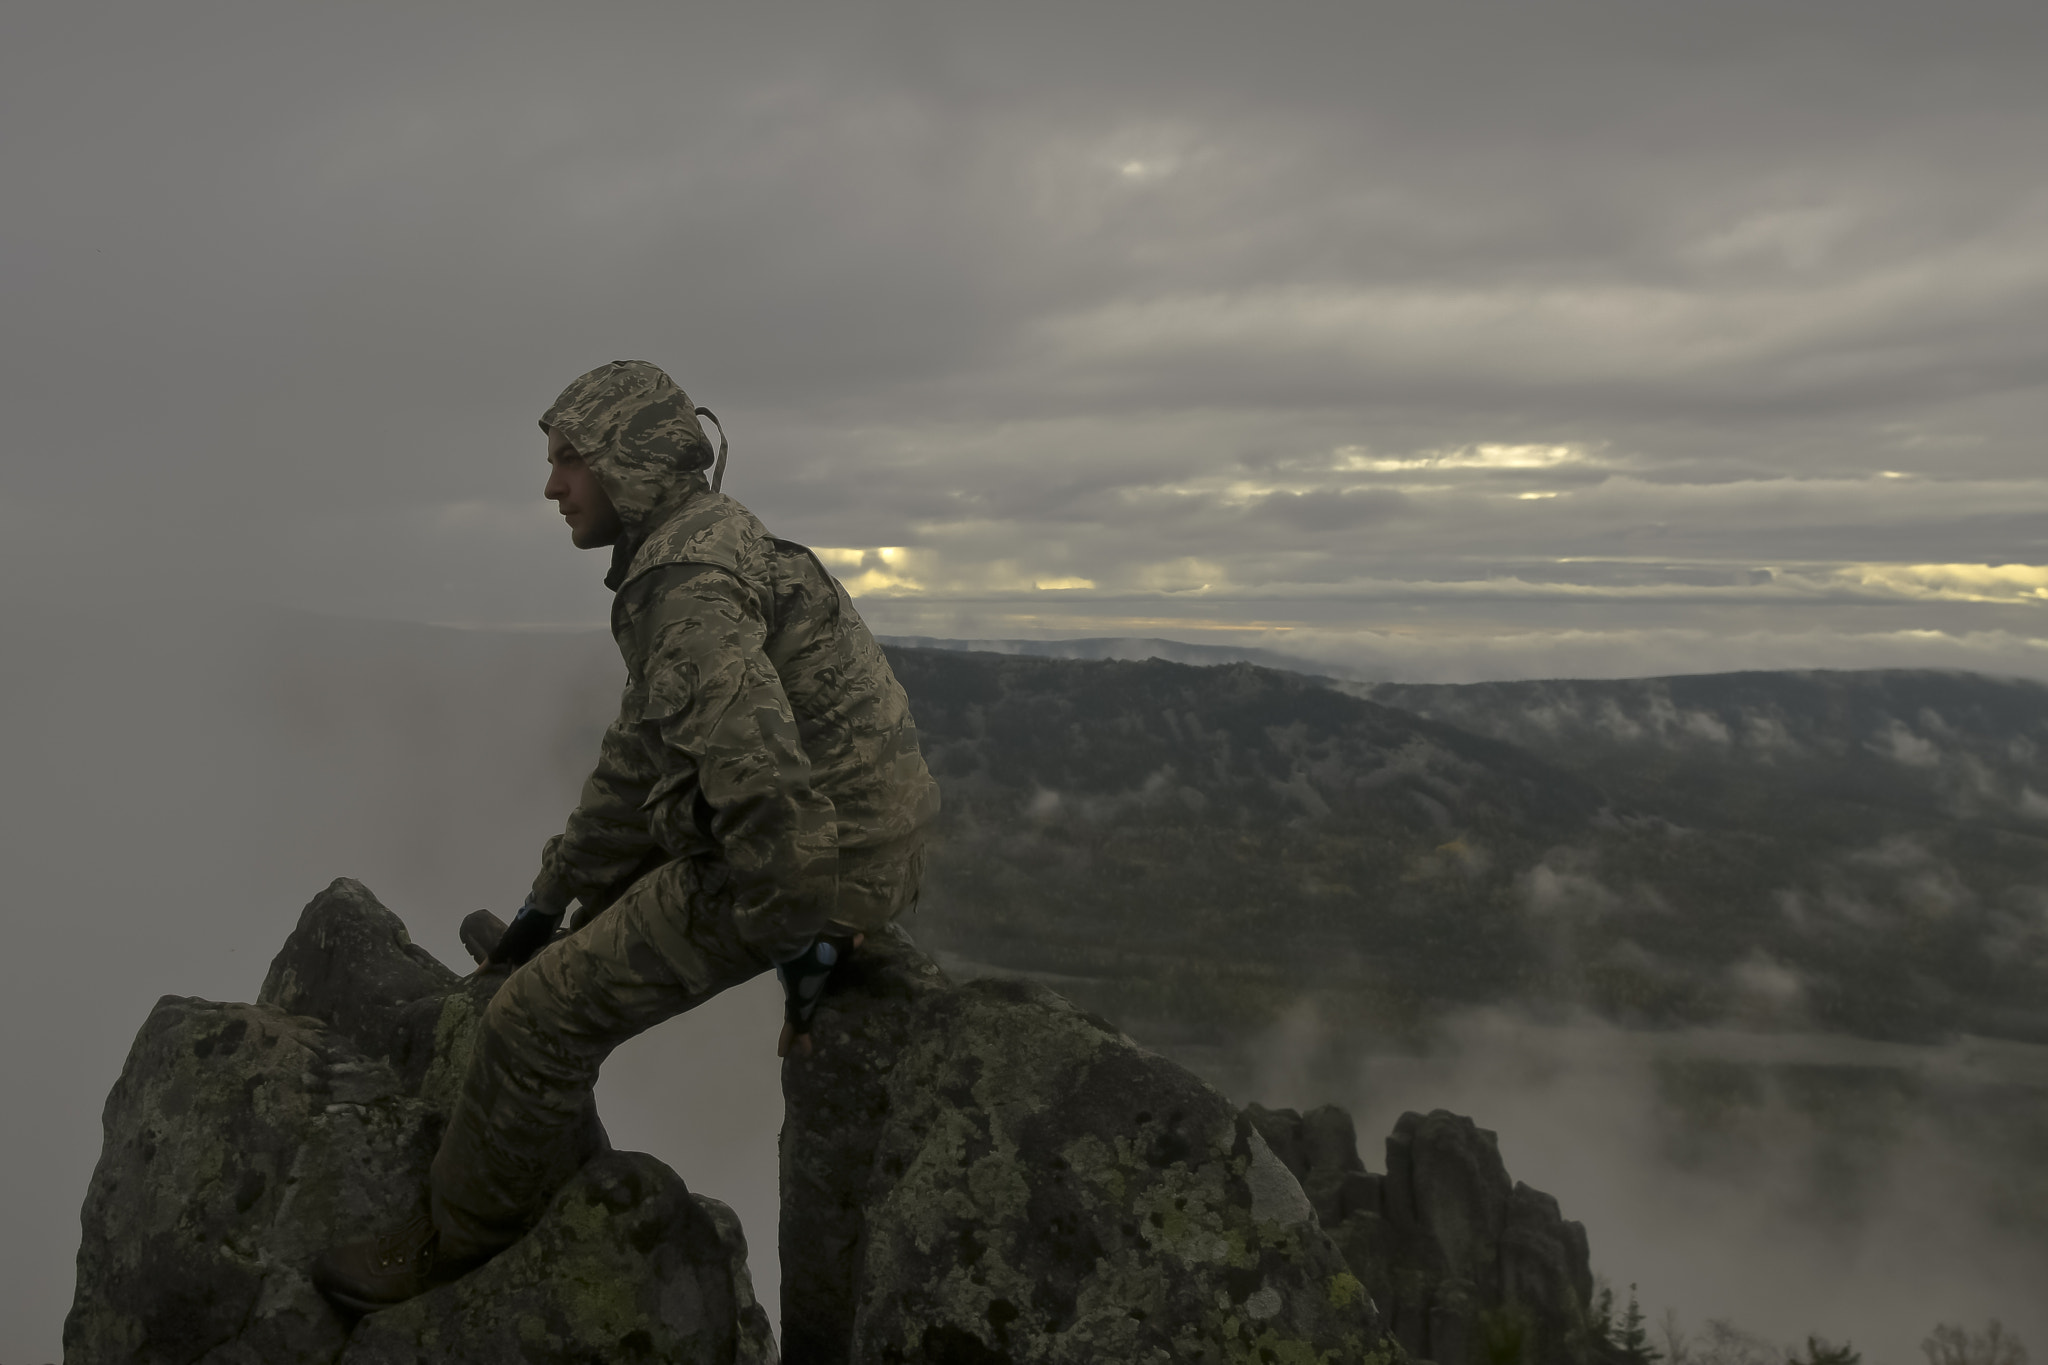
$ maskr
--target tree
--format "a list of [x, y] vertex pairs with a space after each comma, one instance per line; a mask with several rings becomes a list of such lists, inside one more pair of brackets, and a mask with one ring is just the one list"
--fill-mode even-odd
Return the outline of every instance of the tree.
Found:
[[1783, 1365], [1784, 1355], [1780, 1349], [1766, 1339], [1745, 1331], [1724, 1319], [1708, 1319], [1697, 1340], [1696, 1365]]
[[1956, 1324], [1939, 1323], [1920, 1345], [1930, 1365], [2027, 1365], [2028, 1353], [2019, 1339], [2005, 1330], [1998, 1319], [1992, 1319], [1983, 1331], [1971, 1332]]
[[1601, 1281], [1591, 1304], [1591, 1332], [1595, 1339], [1614, 1348], [1634, 1365], [1654, 1365], [1664, 1359], [1664, 1354], [1651, 1345], [1645, 1317], [1639, 1305], [1636, 1284], [1630, 1284], [1627, 1306], [1617, 1321], [1613, 1289]]
[[1670, 1365], [1692, 1365], [1693, 1354], [1691, 1342], [1683, 1329], [1676, 1308], [1667, 1308], [1663, 1316], [1660, 1329], [1664, 1344], [1664, 1354]]
[[1633, 1361], [1641, 1365], [1653, 1365], [1663, 1358], [1663, 1353], [1651, 1346], [1644, 1316], [1639, 1305], [1636, 1284], [1629, 1285], [1629, 1297], [1626, 1310], [1614, 1330], [1613, 1341]]
[[1787, 1365], [1861, 1365], [1862, 1356], [1846, 1341], [1837, 1347], [1825, 1339], [1809, 1334], [1806, 1345], [1806, 1353], [1803, 1358], [1795, 1352], [1788, 1358]]

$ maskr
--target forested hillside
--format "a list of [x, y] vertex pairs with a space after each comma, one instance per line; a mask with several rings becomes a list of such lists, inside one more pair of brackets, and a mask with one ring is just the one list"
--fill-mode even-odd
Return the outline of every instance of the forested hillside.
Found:
[[1301, 676], [1255, 667], [1058, 659], [892, 649], [947, 801], [923, 934], [964, 959], [1056, 975], [1105, 1007], [1188, 1036], [1242, 1030], [1310, 990], [1374, 1027], [1402, 1031], [1450, 1007], [1487, 1002], [1592, 1009], [1619, 1022], [1817, 1027], [1883, 1039], [1925, 1039], [1962, 1031], [2018, 1038], [2048, 1038], [2048, 808], [2048, 689], [1942, 674], [1762, 674], [1622, 682], [1379, 687], [1360, 697]]

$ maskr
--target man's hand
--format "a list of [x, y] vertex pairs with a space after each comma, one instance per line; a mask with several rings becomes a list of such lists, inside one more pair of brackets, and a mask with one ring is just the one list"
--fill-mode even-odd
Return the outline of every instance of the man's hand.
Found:
[[515, 968], [529, 960], [552, 939], [561, 922], [562, 915], [543, 913], [530, 902], [523, 905], [501, 937], [486, 962], [486, 968]]
[[803, 954], [776, 965], [776, 973], [785, 991], [785, 1016], [777, 1046], [777, 1056], [785, 1059], [792, 1055], [809, 1056], [813, 1050], [811, 1025], [828, 980], [864, 941], [864, 935], [855, 935], [850, 938], [820, 937]]

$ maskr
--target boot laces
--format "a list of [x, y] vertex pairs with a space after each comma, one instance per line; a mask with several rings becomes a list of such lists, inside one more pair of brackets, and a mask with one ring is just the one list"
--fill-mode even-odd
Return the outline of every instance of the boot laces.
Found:
[[376, 1262], [379, 1269], [386, 1269], [412, 1261], [429, 1261], [432, 1256], [435, 1234], [432, 1228], [430, 1215], [423, 1213], [412, 1218], [398, 1229], [381, 1239], [378, 1244]]

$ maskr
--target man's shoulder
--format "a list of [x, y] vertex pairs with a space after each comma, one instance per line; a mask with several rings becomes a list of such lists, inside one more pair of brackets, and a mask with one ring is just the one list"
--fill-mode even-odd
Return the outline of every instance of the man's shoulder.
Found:
[[721, 493], [707, 492], [689, 499], [650, 534], [633, 558], [625, 576], [627, 582], [669, 565], [702, 565], [721, 568], [749, 580], [758, 574], [770, 539], [763, 524], [739, 502]]

